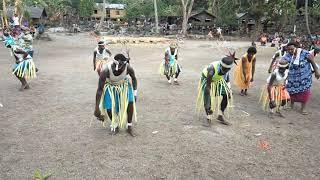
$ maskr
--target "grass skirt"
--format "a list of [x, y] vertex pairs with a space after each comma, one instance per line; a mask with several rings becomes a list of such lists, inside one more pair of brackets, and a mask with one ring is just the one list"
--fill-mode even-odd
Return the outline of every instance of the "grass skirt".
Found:
[[19, 77], [22, 78], [31, 79], [36, 78], [36, 68], [34, 63], [32, 59], [28, 59], [23, 61], [18, 64], [16, 64], [14, 68], [13, 73], [14, 74]]
[[117, 85], [111, 84], [107, 82], [104, 87], [103, 95], [102, 95], [99, 107], [102, 114], [102, 115], [110, 117], [107, 114], [107, 110], [105, 106], [106, 103], [110, 103], [110, 102], [105, 102], [105, 98], [106, 94], [110, 95], [111, 103], [111, 110], [112, 113], [111, 126], [116, 128], [117, 124], [120, 128], [124, 128], [127, 122], [127, 113], [128, 105], [132, 100], [134, 110], [133, 114], [133, 118], [137, 121], [136, 111], [136, 107], [134, 98], [131, 99], [129, 96], [129, 91], [133, 92], [132, 85], [131, 86], [132, 82], [127, 79]]
[[[271, 90], [271, 98], [274, 102], [275, 101], [276, 106], [276, 110], [279, 110], [281, 106], [283, 101], [286, 101], [286, 106], [289, 103], [287, 103], [290, 99], [290, 96], [286, 89], [284, 85], [279, 85], [277, 86], [273, 86]], [[260, 97], [259, 102], [262, 103], [263, 110], [267, 111], [269, 108], [269, 104], [270, 100], [267, 87], [269, 86], [267, 85], [266, 85], [262, 88]]]
[[[211, 106], [211, 110], [215, 112], [218, 114], [221, 106], [222, 97], [223, 95], [227, 95], [228, 103], [227, 109], [226, 110], [228, 115], [230, 111], [233, 104], [232, 90], [229, 88], [225, 80], [221, 79], [216, 82], [212, 82], [211, 85], [210, 98]], [[201, 110], [204, 109], [204, 103], [205, 97], [204, 92], [206, 87], [207, 81], [205, 77], [202, 77], [199, 82], [198, 87], [198, 92], [196, 106], [196, 110], [198, 115], [199, 115]]]
[[173, 64], [167, 63], [165, 61], [161, 63], [160, 66], [159, 71], [160, 75], [167, 75], [171, 77], [172, 77], [177, 73], [178, 69], [178, 63], [177, 65], [176, 60]]

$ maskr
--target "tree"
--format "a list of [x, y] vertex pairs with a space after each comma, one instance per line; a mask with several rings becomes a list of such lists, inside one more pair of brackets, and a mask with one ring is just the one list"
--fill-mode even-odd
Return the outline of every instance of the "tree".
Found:
[[101, 30], [102, 26], [103, 23], [106, 16], [106, 9], [105, 11], [106, 4], [106, 0], [103, 0], [102, 9], [102, 13], [103, 11], [102, 16], [100, 20], [99, 27], [98, 25], [98, 30]]
[[92, 14], [94, 6], [94, 1], [92, 0], [81, 0], [79, 6], [79, 15], [82, 17], [90, 17]]
[[309, 21], [308, 6], [308, 2], [309, 4], [308, 0], [305, 0], [305, 14], [306, 24], [307, 30], [309, 35], [311, 35], [311, 33], [309, 25]]
[[187, 33], [187, 29], [188, 21], [190, 17], [194, 2], [194, 0], [181, 0], [182, 6], [183, 17], [182, 28], [182, 32], [185, 36]]

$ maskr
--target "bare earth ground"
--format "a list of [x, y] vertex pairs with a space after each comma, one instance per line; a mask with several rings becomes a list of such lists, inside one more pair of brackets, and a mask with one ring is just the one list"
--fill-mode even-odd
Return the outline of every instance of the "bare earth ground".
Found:
[[[33, 179], [33, 170], [49, 171], [54, 173], [50, 179], [320, 179], [320, 105], [319, 82], [314, 82], [312, 101], [309, 106], [310, 115], [304, 116], [295, 111], [285, 111], [286, 118], [269, 119], [258, 102], [261, 87], [267, 78], [267, 64], [275, 49], [258, 47], [256, 79], [248, 97], [239, 97], [237, 89], [233, 85], [235, 97], [234, 110], [230, 118], [232, 125], [227, 127], [215, 122], [212, 127], [205, 127], [205, 113], [199, 119], [195, 112], [195, 104], [197, 85], [202, 68], [214, 60], [220, 60], [225, 53], [214, 42], [186, 41], [181, 48], [180, 54], [183, 71], [180, 78], [180, 86], [168, 85], [166, 78], [158, 76], [158, 69], [166, 44], [157, 45], [131, 46], [132, 63], [139, 79], [138, 120], [134, 127], [138, 136], [132, 139], [123, 130], [118, 136], [109, 136], [109, 129], [104, 128], [95, 119], [90, 126], [93, 115], [98, 75], [92, 70], [92, 52], [95, 45], [94, 40], [85, 34], [75, 36], [53, 35], [54, 42], [35, 42], [35, 61], [40, 70], [37, 79], [30, 82], [31, 89], [24, 92], [17, 91], [20, 85], [10, 71], [13, 60], [6, 49], [1, 46], [0, 55], [0, 102], [4, 107], [0, 108], [0, 179]], [[237, 54], [243, 53], [249, 42], [234, 42], [233, 46], [242, 47]], [[270, 145], [268, 151], [260, 147], [260, 142], [266, 142]], [[115, 53], [121, 49], [121, 45], [114, 45], [109, 48]]]

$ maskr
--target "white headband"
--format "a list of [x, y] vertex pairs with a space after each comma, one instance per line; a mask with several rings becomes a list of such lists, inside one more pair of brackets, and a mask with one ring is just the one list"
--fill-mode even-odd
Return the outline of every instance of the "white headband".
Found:
[[233, 67], [233, 63], [229, 65], [226, 64], [222, 61], [220, 61], [221, 66], [223, 66], [223, 67], [231, 69]]
[[290, 64], [286, 63], [288, 64], [278, 64], [278, 67], [283, 68], [289, 67], [287, 66]]

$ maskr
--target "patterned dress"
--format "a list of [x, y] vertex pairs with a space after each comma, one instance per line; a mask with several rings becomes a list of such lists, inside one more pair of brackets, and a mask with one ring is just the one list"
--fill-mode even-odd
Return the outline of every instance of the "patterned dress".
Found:
[[288, 81], [286, 85], [287, 91], [289, 92], [291, 99], [291, 101], [295, 102], [299, 102], [306, 103], [310, 98], [311, 93], [310, 89], [312, 85], [312, 74], [311, 65], [309, 61], [308, 63], [308, 57], [310, 54], [308, 51], [301, 49], [296, 50], [298, 51], [297, 56], [291, 55], [288, 53], [282, 58], [290, 63], [288, 77]]

